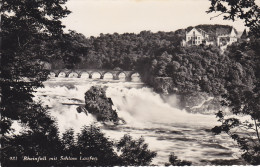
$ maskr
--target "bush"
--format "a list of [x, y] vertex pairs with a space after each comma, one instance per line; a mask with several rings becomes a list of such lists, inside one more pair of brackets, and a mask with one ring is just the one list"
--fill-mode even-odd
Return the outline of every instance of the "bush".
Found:
[[149, 150], [148, 148], [148, 144], [144, 143], [144, 139], [142, 137], [137, 140], [133, 140], [131, 136], [127, 135], [123, 135], [125, 136], [121, 139], [117, 145], [117, 150], [122, 152], [120, 156], [119, 156], [122, 162], [121, 166], [122, 165], [129, 165], [133, 166], [137, 165], [146, 166], [150, 164], [152, 160], [157, 154], [158, 153]]
[[192, 164], [192, 162], [184, 160], [177, 159], [179, 158], [173, 154], [175, 153], [171, 153], [169, 157], [169, 160], [170, 164], [164, 164], [167, 166], [171, 165], [176, 166], [191, 166]]

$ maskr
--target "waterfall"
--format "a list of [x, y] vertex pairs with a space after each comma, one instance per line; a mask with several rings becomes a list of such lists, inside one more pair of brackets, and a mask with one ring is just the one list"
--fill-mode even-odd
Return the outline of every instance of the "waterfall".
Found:
[[[224, 159], [232, 159], [237, 151], [232, 142], [226, 135], [214, 136], [210, 131], [211, 128], [219, 124], [216, 119], [215, 115], [192, 114], [178, 108], [178, 100], [175, 95], [168, 96], [167, 101], [163, 100], [159, 94], [155, 93], [152, 89], [147, 87], [137, 79], [133, 82], [117, 81], [109, 79], [102, 80], [98, 79], [74, 78], [52, 78], [44, 83], [45, 87], [37, 89], [34, 100], [39, 101], [50, 108], [50, 114], [57, 120], [57, 124], [61, 133], [72, 127], [76, 133], [80, 132], [81, 128], [85, 125], [95, 124], [101, 127], [106, 136], [113, 140], [119, 140], [125, 134], [129, 134], [135, 138], [143, 136], [148, 144], [151, 150], [157, 151], [157, 156], [152, 163], [163, 165], [168, 161], [169, 152], [174, 152], [179, 158], [192, 161], [194, 165], [198, 164], [201, 165], [203, 160]], [[107, 97], [110, 97], [119, 116], [123, 118], [127, 123], [125, 125], [113, 126], [106, 126], [99, 123], [96, 120], [91, 114], [79, 113], [76, 110], [77, 106], [84, 104], [84, 94], [90, 87], [95, 85], [100, 85], [106, 89]]]

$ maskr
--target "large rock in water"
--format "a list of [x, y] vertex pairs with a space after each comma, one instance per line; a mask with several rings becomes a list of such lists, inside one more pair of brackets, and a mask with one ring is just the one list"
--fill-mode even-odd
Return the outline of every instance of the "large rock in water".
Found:
[[105, 123], [111, 122], [115, 124], [117, 124], [123, 120], [119, 118], [117, 113], [116, 111], [112, 109], [113, 103], [111, 99], [112, 98], [107, 98], [106, 94], [104, 89], [99, 86], [92, 86], [85, 94], [85, 107], [89, 113], [93, 114], [97, 119], [97, 121], [99, 121]]

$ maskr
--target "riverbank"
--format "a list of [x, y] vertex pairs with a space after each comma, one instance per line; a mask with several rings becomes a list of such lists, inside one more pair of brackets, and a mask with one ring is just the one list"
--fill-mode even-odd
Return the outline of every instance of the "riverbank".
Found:
[[179, 92], [177, 87], [174, 87], [174, 85], [173, 81], [171, 77], [154, 77], [154, 78], [150, 80], [148, 84], [152, 87], [154, 91], [160, 94], [161, 96], [165, 101], [166, 102], [170, 104], [172, 103], [171, 100], [173, 98], [176, 100], [178, 100], [178, 104], [174, 103], [174, 105], [178, 107], [180, 109], [184, 109], [188, 112], [192, 113], [211, 114], [215, 114], [217, 111], [226, 109], [221, 105], [221, 100], [223, 99], [219, 96], [214, 96], [209, 94], [209, 93], [197, 91], [198, 92], [194, 92], [187, 94], [182, 94]]

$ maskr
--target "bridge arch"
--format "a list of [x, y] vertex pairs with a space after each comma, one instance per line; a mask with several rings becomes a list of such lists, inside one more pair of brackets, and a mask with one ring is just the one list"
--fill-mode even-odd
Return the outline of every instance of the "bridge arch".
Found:
[[127, 74], [123, 71], [121, 71], [117, 73], [117, 76], [118, 80], [124, 80], [124, 82], [127, 78]]
[[102, 75], [103, 75], [103, 79], [107, 79], [111, 80], [115, 79], [115, 74], [109, 71], [105, 71]]
[[136, 81], [140, 81], [140, 75], [138, 72], [134, 71], [113, 70], [94, 69], [76, 69], [72, 70], [68, 69], [55, 69], [50, 72], [52, 76], [55, 75], [55, 77], [64, 77], [62, 78], [69, 77], [88, 78], [101, 79], [105, 78], [106, 79], [120, 80], [127, 81], [132, 81], [130, 80]]
[[62, 71], [60, 71], [57, 73], [57, 77], [61, 78], [65, 78], [67, 76], [66, 72]]
[[89, 78], [90, 74], [90, 73], [86, 71], [83, 71], [78, 73], [78, 78]]
[[50, 72], [48, 76], [50, 78], [56, 77], [58, 75], [54, 72]]
[[96, 79], [102, 79], [102, 75], [103, 76], [101, 72], [97, 71], [93, 71], [89, 73], [89, 78]]
[[141, 81], [141, 77], [139, 73], [137, 72], [133, 72], [129, 74], [129, 79], [132, 81]]
[[75, 78], [79, 76], [79, 74], [78, 73], [74, 71], [71, 71], [67, 73], [68, 78]]

